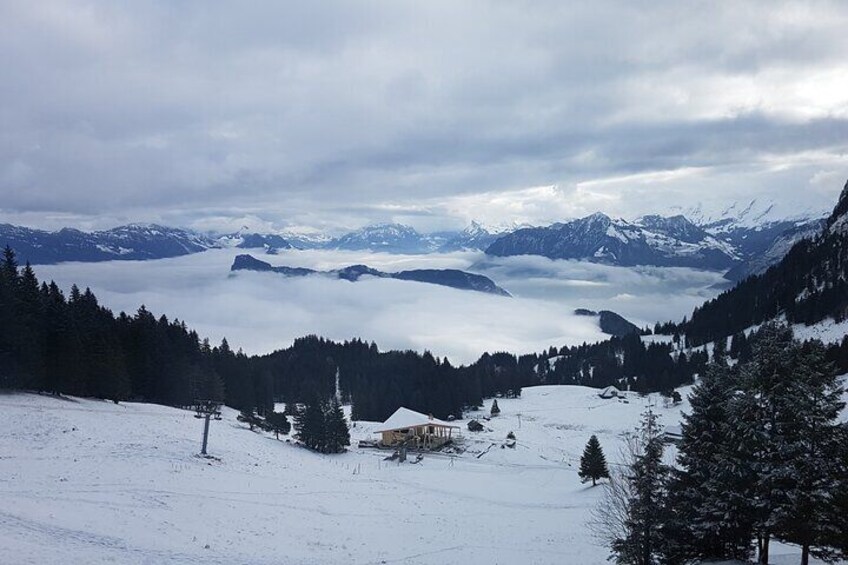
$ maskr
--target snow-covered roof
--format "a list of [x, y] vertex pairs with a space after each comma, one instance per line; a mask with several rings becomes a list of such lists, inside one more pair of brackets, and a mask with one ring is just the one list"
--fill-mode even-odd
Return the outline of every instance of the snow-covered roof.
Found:
[[599, 394], [599, 396], [604, 397], [612, 397], [621, 395], [621, 391], [614, 386], [610, 385], [603, 389]]
[[379, 428], [373, 431], [377, 433], [428, 425], [455, 428], [459, 428], [459, 426], [416, 412], [407, 408], [401, 407]]
[[678, 437], [682, 437], [682, 427], [679, 425], [666, 425], [664, 431], [666, 435]]

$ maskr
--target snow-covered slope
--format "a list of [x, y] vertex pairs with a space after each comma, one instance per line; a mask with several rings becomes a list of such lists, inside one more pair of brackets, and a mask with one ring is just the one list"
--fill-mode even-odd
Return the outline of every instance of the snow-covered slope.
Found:
[[[248, 431], [228, 408], [210, 428], [209, 453], [218, 459], [197, 458], [203, 424], [189, 412], [155, 405], [60, 399], [26, 394], [0, 395], [0, 547], [18, 563], [302, 563], [307, 564], [356, 563], [456, 564], [529, 563], [605, 564], [606, 549], [595, 545], [586, 523], [603, 487], [583, 486], [577, 476], [578, 459], [590, 434], [597, 434], [610, 460], [615, 461], [621, 433], [632, 429], [647, 401], [635, 398], [629, 403], [599, 399], [595, 390], [578, 387], [540, 387], [526, 390], [522, 399], [499, 399], [501, 416], [484, 423], [488, 430], [474, 435], [460, 422], [466, 453], [454, 455], [426, 455], [419, 464], [385, 462], [386, 452], [359, 448], [338, 456], [317, 455], [266, 434]], [[374, 437], [378, 423], [359, 422], [351, 429], [354, 440]], [[677, 422], [679, 408], [667, 409], [656, 406], [667, 423]], [[509, 430], [518, 436], [515, 449], [500, 448]]]
[[[418, 464], [383, 461], [387, 452], [357, 447], [337, 456], [318, 455], [264, 433], [249, 431], [232, 410], [223, 409], [223, 419], [211, 423], [208, 460], [198, 457], [203, 424], [188, 411], [154, 405], [57, 398], [27, 394], [0, 394], [0, 561], [19, 564], [112, 563], [370, 564], [375, 563], [490, 565], [494, 563], [604, 564], [608, 551], [597, 543], [587, 522], [604, 488], [581, 484], [577, 476], [578, 460], [589, 436], [596, 433], [611, 465], [617, 465], [623, 434], [633, 430], [643, 409], [650, 405], [665, 425], [676, 425], [687, 403], [667, 408], [658, 396], [602, 400], [594, 389], [561, 386], [526, 388], [521, 399], [499, 399], [500, 416], [484, 422], [485, 431], [474, 434], [461, 422], [460, 454], [429, 454]], [[353, 440], [375, 439], [379, 423], [357, 422], [351, 430]], [[515, 448], [504, 447], [507, 432], [516, 434]], [[795, 553], [792, 548], [778, 548], [774, 554]]]

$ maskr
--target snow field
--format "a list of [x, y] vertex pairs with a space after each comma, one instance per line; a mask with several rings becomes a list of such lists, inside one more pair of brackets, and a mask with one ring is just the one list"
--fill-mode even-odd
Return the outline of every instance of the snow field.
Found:
[[[381, 564], [606, 563], [607, 550], [595, 541], [587, 523], [603, 488], [581, 484], [577, 475], [578, 460], [591, 433], [597, 435], [611, 465], [616, 463], [623, 433], [632, 430], [649, 403], [667, 425], [676, 424], [686, 403], [666, 409], [658, 395], [624, 401], [599, 399], [595, 389], [562, 386], [526, 388], [521, 399], [498, 399], [502, 415], [483, 422], [487, 429], [475, 435], [460, 420], [463, 454], [428, 454], [417, 464], [383, 461], [388, 452], [355, 447], [359, 439], [373, 439], [378, 423], [358, 421], [351, 431], [354, 447], [342, 455], [319, 455], [262, 432], [252, 432], [236, 420], [236, 411], [224, 408], [222, 420], [211, 422], [208, 459], [198, 458], [203, 424], [192, 412], [154, 405], [57, 398], [24, 393], [0, 396], [0, 563], [108, 563]], [[517, 436], [516, 448], [501, 447], [509, 430]]]

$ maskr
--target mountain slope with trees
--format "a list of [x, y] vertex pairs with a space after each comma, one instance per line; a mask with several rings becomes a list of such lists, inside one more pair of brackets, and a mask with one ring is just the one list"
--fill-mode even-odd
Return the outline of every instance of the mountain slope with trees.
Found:
[[782, 260], [764, 273], [750, 277], [694, 310], [691, 318], [671, 328], [674, 332], [685, 335], [690, 345], [698, 345], [736, 334], [750, 327], [781, 316], [791, 323], [813, 324], [829, 318], [839, 322], [848, 317], [848, 184], [846, 182], [834, 211], [826, 221], [823, 232], [813, 239], [803, 239], [794, 245]]

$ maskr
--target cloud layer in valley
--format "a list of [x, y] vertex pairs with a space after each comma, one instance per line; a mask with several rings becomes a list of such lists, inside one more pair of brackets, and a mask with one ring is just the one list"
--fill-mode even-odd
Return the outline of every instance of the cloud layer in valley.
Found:
[[739, 198], [786, 198], [817, 210], [830, 207], [848, 172], [848, 35], [848, 5], [840, 2], [649, 3], [602, 1], [577, 5], [558, 2], [437, 1], [414, 5], [394, 2], [210, 3], [197, 0], [123, 3], [46, 0], [3, 2], [0, 11], [0, 80], [0, 220], [45, 226], [105, 227], [129, 220], [151, 221], [225, 230], [246, 218], [261, 226], [337, 229], [388, 220], [406, 221], [422, 229], [460, 226], [473, 217], [492, 222], [544, 223], [600, 210], [625, 217], [703, 202], [716, 208]]
[[574, 308], [612, 309], [642, 325], [661, 319], [678, 319], [715, 292], [707, 288], [721, 279], [719, 274], [680, 269], [627, 269], [570, 261], [552, 261], [536, 257], [511, 258], [490, 262], [477, 253], [416, 256], [322, 251], [292, 252], [260, 257], [276, 264], [328, 269], [359, 263], [389, 271], [418, 268], [460, 268], [487, 275], [516, 296], [509, 298], [406, 281], [374, 279], [352, 283], [319, 276], [288, 278], [274, 273], [228, 272], [236, 250], [216, 250], [174, 259], [140, 262], [71, 263], [36, 267], [40, 279], [55, 279], [65, 290], [73, 283], [90, 286], [103, 304], [117, 311], [135, 312], [142, 303], [156, 314], [179, 318], [215, 343], [226, 336], [232, 345], [249, 353], [264, 353], [290, 345], [295, 338], [312, 333], [339, 340], [357, 337], [377, 342], [381, 348], [429, 350], [456, 363], [470, 363], [485, 351], [529, 352], [604, 339], [593, 319], [573, 315]]

